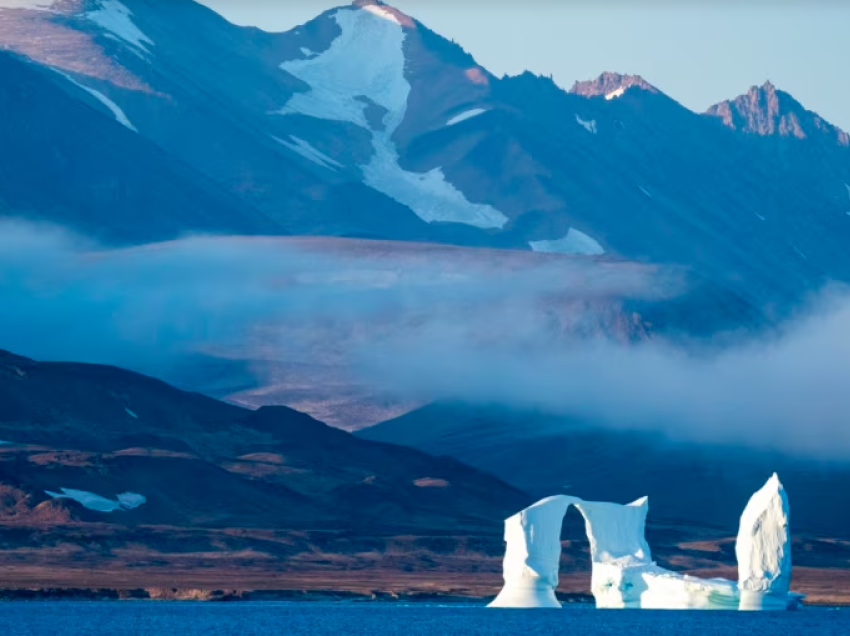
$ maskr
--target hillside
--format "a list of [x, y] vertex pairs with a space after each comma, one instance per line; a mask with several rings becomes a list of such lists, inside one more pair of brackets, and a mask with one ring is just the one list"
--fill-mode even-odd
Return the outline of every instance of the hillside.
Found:
[[765, 474], [780, 473], [792, 505], [794, 531], [848, 539], [848, 494], [844, 489], [834, 487], [850, 478], [848, 462], [804, 459], [751, 445], [674, 442], [662, 434], [629, 429], [627, 420], [618, 428], [606, 430], [576, 417], [569, 418], [538, 411], [499, 406], [442, 402], [429, 405], [395, 419], [358, 432], [362, 438], [406, 445], [428, 452], [445, 454], [501, 477], [538, 497], [566, 493], [593, 500], [630, 501], [649, 494], [654, 520], [718, 529], [736, 527], [743, 504]]
[[101, 513], [64, 501], [53, 513], [62, 521], [115, 522], [124, 525], [162, 525], [192, 527], [313, 528], [362, 528], [389, 533], [402, 528], [497, 528], [501, 518], [529, 499], [526, 495], [489, 476], [447, 459], [436, 459], [416, 451], [357, 439], [283, 406], [250, 411], [177, 390], [155, 380], [110, 367], [60, 363], [39, 363], [4, 352], [0, 358], [0, 440], [0, 480], [7, 492], [1, 515], [7, 523], [36, 521], [58, 505], [44, 491], [58, 492], [63, 488], [94, 493], [107, 498], [129, 491], [145, 496], [147, 503], [127, 512]]

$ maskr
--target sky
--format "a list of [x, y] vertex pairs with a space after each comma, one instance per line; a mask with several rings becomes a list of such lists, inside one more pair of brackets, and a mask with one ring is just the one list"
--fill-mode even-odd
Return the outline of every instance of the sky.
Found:
[[[850, 131], [850, 3], [845, 0], [526, 0], [522, 2], [499, 0], [396, 0], [390, 3], [445, 37], [455, 40], [495, 75], [517, 74], [527, 70], [552, 77], [566, 89], [576, 80], [590, 79], [605, 71], [638, 74], [692, 110], [702, 111], [714, 103], [736, 96], [769, 80], [835, 125]], [[256, 26], [269, 31], [283, 31], [304, 23], [328, 8], [348, 3], [344, 0], [199, 0], [237, 24]]]

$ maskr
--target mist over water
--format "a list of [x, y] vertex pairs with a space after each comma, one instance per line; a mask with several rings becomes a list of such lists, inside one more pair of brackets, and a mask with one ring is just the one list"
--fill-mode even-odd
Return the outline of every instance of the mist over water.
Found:
[[542, 259], [533, 266], [507, 266], [502, 260], [466, 260], [441, 253], [439, 257], [351, 253], [264, 239], [222, 239], [198, 237], [172, 243], [121, 250], [104, 249], [58, 229], [4, 221], [0, 225], [0, 348], [40, 359], [103, 362], [156, 374], [191, 353], [206, 352], [298, 363], [325, 356], [380, 391], [423, 400], [447, 398], [536, 408], [577, 416], [602, 427], [658, 431], [679, 440], [739, 443], [817, 457], [850, 459], [850, 392], [844, 387], [850, 374], [850, 293], [831, 288], [779, 332], [714, 350], [704, 344], [691, 350], [654, 338], [647, 341], [602, 336], [617, 321], [622, 299], [663, 299], [684, 291], [678, 274], [645, 267], [605, 266], [586, 260]]

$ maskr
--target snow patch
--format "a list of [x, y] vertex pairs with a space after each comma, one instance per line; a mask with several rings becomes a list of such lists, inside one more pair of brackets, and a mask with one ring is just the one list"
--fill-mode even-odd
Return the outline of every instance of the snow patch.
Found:
[[310, 161], [335, 172], [337, 167], [342, 169], [343, 165], [323, 153], [314, 147], [309, 143], [291, 134], [290, 137], [294, 143], [276, 137], [272, 137], [277, 141]]
[[446, 124], [448, 126], [452, 126], [487, 112], [487, 109], [475, 108], [462, 113], [450, 119]]
[[146, 498], [142, 495], [129, 492], [120, 494], [114, 499], [108, 499], [99, 495], [89, 492], [80, 490], [61, 488], [61, 493], [49, 491], [45, 491], [46, 494], [55, 499], [70, 499], [76, 501], [88, 509], [100, 512], [113, 512], [121, 510], [125, 511], [137, 508], [146, 502]]
[[766, 221], [766, 218], [762, 215], [758, 213], [755, 213], [755, 216], [759, 219], [763, 221]]
[[125, 412], [131, 417], [135, 419], [138, 419], [138, 415], [133, 411], [130, 409], [126, 407], [125, 408]]
[[653, 198], [652, 194], [650, 193], [646, 187], [639, 185], [638, 186], [638, 187], [644, 195], [645, 195], [649, 198]]
[[110, 110], [117, 121], [134, 132], [138, 133], [138, 131], [133, 125], [119, 106], [104, 94], [79, 82], [66, 73], [55, 68], [50, 68], [64, 77], [73, 84], [87, 92], [96, 98]]
[[380, 18], [393, 22], [400, 27], [401, 23], [393, 13], [377, 5], [368, 5], [362, 8], [363, 10]]
[[303, 55], [307, 57], [309, 57], [317, 55], [316, 53], [308, 48], [304, 47], [301, 47], [300, 50]]
[[849, 199], [850, 197], [850, 185], [849, 185], [845, 183], [845, 188], [847, 189], [848, 197]]
[[125, 42], [149, 54], [150, 52], [146, 45], [154, 45], [154, 42], [139, 29], [132, 20], [132, 11], [118, 0], [101, 0], [99, 9], [86, 13], [85, 17], [113, 34]]
[[612, 91], [605, 95], [605, 99], [609, 101], [613, 99], [621, 97], [625, 93], [626, 87], [621, 87], [613, 91]]
[[0, 10], [5, 9], [23, 9], [43, 11], [52, 11], [50, 7], [55, 3], [55, 0], [0, 0]]
[[592, 256], [605, 254], [605, 251], [598, 242], [586, 234], [571, 227], [566, 236], [560, 239], [552, 240], [533, 241], [529, 242], [531, 249], [536, 252], [587, 255]]
[[583, 127], [589, 132], [593, 134], [597, 134], [597, 126], [595, 120], [585, 120], [581, 118], [577, 113], [575, 116], [577, 123]]
[[[425, 173], [407, 172], [400, 167], [398, 151], [392, 137], [405, 118], [411, 88], [404, 74], [405, 62], [403, 46], [406, 35], [398, 19], [390, 12], [376, 5], [339, 9], [333, 16], [342, 32], [326, 51], [312, 58], [285, 62], [280, 67], [309, 85], [311, 90], [293, 95], [278, 114], [300, 114], [316, 118], [349, 122], [371, 131], [374, 153], [369, 162], [361, 166], [365, 184], [387, 195], [410, 208], [426, 222], [457, 222], [484, 228], [502, 228], [509, 219], [490, 205], [470, 203], [462, 193], [446, 180], [440, 167]], [[363, 96], [387, 110], [383, 118], [381, 130], [372, 129], [365, 113]]]
[[128, 492], [117, 495], [117, 499], [120, 504], [122, 509], [127, 510], [131, 510], [137, 508], [146, 503], [146, 497], [137, 493]]

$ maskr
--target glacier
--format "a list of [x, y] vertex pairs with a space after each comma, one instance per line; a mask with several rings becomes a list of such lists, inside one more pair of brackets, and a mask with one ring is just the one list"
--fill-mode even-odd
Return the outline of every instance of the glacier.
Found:
[[583, 515], [590, 547], [591, 565], [591, 590], [598, 608], [783, 610], [795, 607], [803, 597], [789, 592], [791, 565], [788, 498], [776, 473], [750, 499], [741, 517], [736, 547], [739, 575], [739, 582], [718, 578], [704, 579], [664, 569], [653, 562], [650, 548], [645, 538], [645, 528], [649, 505], [647, 497], [625, 504], [585, 501], [577, 497], [558, 495], [546, 498], [510, 517], [504, 521], [506, 549], [503, 564], [504, 586], [489, 608], [559, 608], [560, 604], [555, 595], [561, 551], [560, 536], [563, 518], [572, 505]]
[[[461, 191], [448, 181], [440, 166], [423, 173], [407, 171], [401, 167], [399, 152], [393, 137], [405, 119], [411, 87], [405, 74], [406, 62], [404, 51], [406, 32], [398, 18], [380, 4], [364, 4], [360, 6], [337, 9], [332, 15], [340, 29], [340, 34], [325, 51], [314, 56], [283, 62], [279, 68], [308, 84], [310, 90], [293, 94], [283, 107], [274, 113], [280, 115], [301, 115], [319, 119], [349, 122], [371, 132], [373, 153], [368, 163], [359, 166], [365, 184], [406, 206], [427, 223], [459, 223], [487, 229], [505, 227], [509, 218], [491, 205], [470, 202]], [[387, 111], [379, 128], [373, 128], [366, 117], [364, 96]]]

